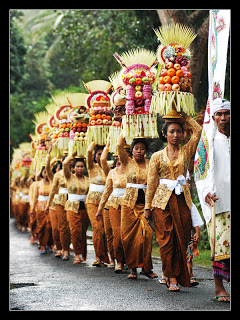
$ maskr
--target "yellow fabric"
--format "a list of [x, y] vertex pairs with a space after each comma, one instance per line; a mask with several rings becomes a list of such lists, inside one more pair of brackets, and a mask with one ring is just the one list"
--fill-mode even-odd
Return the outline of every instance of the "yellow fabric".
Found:
[[[202, 129], [200, 125], [198, 125], [196, 121], [187, 115], [186, 122], [191, 126], [193, 133], [188, 143], [179, 149], [179, 154], [177, 159], [172, 161], [168, 157], [166, 148], [153, 154], [150, 161], [148, 174], [147, 185], [146, 198], [145, 209], [160, 208], [164, 210], [166, 206], [173, 191], [172, 191], [164, 184], [159, 184], [159, 179], [167, 179], [176, 180], [180, 175], [184, 175], [186, 178], [186, 174], [191, 159], [194, 154], [198, 144], [201, 134]], [[192, 205], [191, 197], [189, 189], [187, 185], [182, 185], [183, 192], [185, 197], [185, 200], [190, 210]]]

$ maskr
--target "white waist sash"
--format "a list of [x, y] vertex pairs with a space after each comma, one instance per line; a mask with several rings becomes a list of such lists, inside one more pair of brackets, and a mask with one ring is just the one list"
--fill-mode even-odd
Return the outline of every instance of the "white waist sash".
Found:
[[59, 188], [59, 192], [57, 193], [62, 194], [68, 194], [68, 189], [66, 188]]
[[123, 197], [123, 196], [125, 192], [126, 188], [114, 188], [112, 193], [111, 193], [110, 197], [112, 196], [116, 198]]
[[147, 189], [147, 185], [141, 184], [127, 183], [126, 186], [126, 188], [134, 188], [143, 189]]
[[89, 190], [90, 191], [98, 192], [103, 193], [105, 188], [105, 185], [101, 185], [90, 183]]
[[38, 201], [48, 201], [49, 196], [47, 196], [39, 195], [38, 197]]
[[182, 175], [181, 175], [176, 179], [178, 180], [165, 179], [161, 179], [159, 180], [159, 184], [163, 184], [167, 185], [167, 186], [170, 190], [174, 190], [175, 188], [175, 193], [176, 195], [180, 195], [183, 191], [181, 185], [186, 185], [186, 180], [184, 176]]
[[22, 200], [27, 200], [28, 203], [29, 201], [29, 195], [22, 195]]
[[58, 194], [54, 194], [54, 199], [58, 199]]
[[70, 194], [68, 194], [68, 200], [73, 201], [86, 201], [87, 195]]

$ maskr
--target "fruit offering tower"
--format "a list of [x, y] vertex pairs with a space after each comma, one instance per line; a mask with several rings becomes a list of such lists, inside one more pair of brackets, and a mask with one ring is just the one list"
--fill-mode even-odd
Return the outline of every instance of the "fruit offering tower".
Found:
[[73, 109], [68, 113], [68, 118], [70, 122], [71, 120], [70, 137], [69, 145], [68, 147], [70, 155], [77, 151], [77, 156], [85, 158], [88, 145], [87, 140], [89, 121], [89, 115], [87, 111], [88, 110], [86, 102], [86, 98], [88, 95], [84, 93], [73, 93], [69, 95], [68, 94], [67, 98]]
[[88, 135], [87, 140], [89, 145], [93, 140], [97, 145], [106, 145], [107, 139], [109, 133], [109, 129], [112, 123], [111, 118], [111, 113], [112, 115], [111, 109], [109, 92], [110, 92], [112, 85], [110, 82], [103, 80], [94, 80], [87, 83], [83, 82], [85, 87], [89, 93], [86, 99], [86, 104], [90, 111], [90, 120], [88, 130]]
[[35, 133], [37, 136], [37, 143], [36, 150], [37, 148], [34, 158], [35, 162], [35, 170], [33, 171], [37, 172], [41, 170], [42, 166], [45, 166], [45, 161], [47, 154], [47, 143], [48, 136], [50, 132], [50, 128], [48, 124], [48, 116], [49, 116], [47, 111], [43, 111], [36, 114], [34, 114], [35, 118], [33, 121], [35, 125]]
[[157, 53], [158, 62], [161, 63], [161, 71], [159, 79], [159, 90], [153, 97], [151, 105], [151, 110], [162, 115], [166, 114], [174, 108], [179, 112], [181, 107], [186, 114], [194, 114], [194, 97], [192, 93], [190, 66], [191, 54], [188, 48], [197, 35], [188, 27], [180, 24], [168, 24], [162, 26], [155, 30], [154, 30], [161, 43], [158, 48]]
[[113, 88], [113, 91], [111, 95], [111, 101], [112, 111], [114, 115], [112, 119], [112, 125], [111, 125], [109, 130], [110, 142], [109, 151], [115, 154], [117, 153], [117, 139], [121, 132], [122, 116], [125, 115], [126, 96], [126, 92], [125, 85], [122, 81], [121, 75], [119, 71], [118, 71], [109, 76], [109, 79], [112, 84]]
[[54, 114], [55, 121], [58, 122], [59, 125], [55, 133], [53, 140], [53, 144], [52, 155], [55, 156], [63, 156], [65, 152], [68, 152], [68, 146], [70, 138], [70, 134], [71, 122], [68, 118], [68, 114], [72, 108], [72, 107], [67, 99], [67, 93], [62, 93], [54, 97], [53, 95], [52, 97], [54, 101], [57, 106], [57, 108]]
[[156, 70], [154, 67], [157, 63], [156, 55], [151, 51], [144, 49], [134, 49], [136, 50], [131, 50], [119, 55], [115, 52], [114, 56], [122, 67], [122, 80], [126, 87], [126, 115], [122, 117], [122, 124], [123, 132], [126, 142], [130, 143], [133, 138], [141, 137], [150, 138], [154, 138], [158, 137], [157, 128], [157, 120], [156, 115], [150, 113], [150, 109], [152, 94], [152, 87], [154, 83], [156, 74]]

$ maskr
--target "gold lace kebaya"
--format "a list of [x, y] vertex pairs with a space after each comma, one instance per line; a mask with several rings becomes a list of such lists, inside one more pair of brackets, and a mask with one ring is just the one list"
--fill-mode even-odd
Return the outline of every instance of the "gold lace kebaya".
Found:
[[[117, 147], [118, 153], [122, 166], [124, 169], [127, 181], [126, 180], [127, 183], [140, 184], [146, 185], [147, 183], [147, 175], [149, 164], [149, 160], [145, 158], [146, 167], [145, 169], [140, 167], [139, 166], [136, 161], [128, 156], [124, 148], [124, 139], [121, 133], [119, 137], [118, 136]], [[133, 209], [136, 203], [138, 195], [138, 188], [128, 187], [127, 187], [124, 195], [122, 199], [122, 205], [125, 205]]]
[[98, 210], [102, 210], [105, 206], [106, 202], [108, 202], [108, 206], [112, 206], [114, 209], [118, 209], [119, 205], [121, 205], [122, 197], [117, 197], [111, 196], [112, 191], [117, 188], [122, 188], [120, 189], [126, 188], [126, 178], [125, 174], [118, 174], [118, 168], [116, 167], [109, 172], [106, 182], [106, 186], [99, 205]]
[[[181, 174], [186, 178], [186, 173], [189, 166], [190, 161], [196, 150], [201, 134], [202, 129], [200, 125], [193, 119], [189, 116], [186, 117], [186, 122], [191, 126], [193, 133], [188, 143], [182, 147], [180, 147], [178, 157], [177, 159], [171, 161], [167, 155], [167, 147], [160, 151], [154, 153], [151, 158], [149, 166], [149, 170], [148, 174], [147, 185], [145, 209], [159, 208], [164, 210], [166, 206], [173, 191], [168, 188], [166, 184], [159, 184], [160, 177], [162, 179], [178, 180], [177, 179]], [[187, 185], [181, 185], [187, 205], [191, 210], [192, 202], [191, 197], [189, 189]]]
[[[85, 195], [87, 195], [89, 188], [89, 181], [88, 177], [84, 176], [84, 182], [80, 182], [76, 175], [71, 173], [69, 167], [68, 162], [74, 158], [72, 156], [68, 156], [63, 162], [63, 171], [67, 182], [68, 194]], [[72, 211], [78, 213], [79, 211], [79, 201], [75, 201], [67, 199], [65, 207], [66, 212], [67, 211]]]
[[59, 193], [59, 189], [62, 188], [67, 188], [67, 184], [63, 172], [62, 168], [61, 170], [55, 173], [52, 184], [49, 198], [48, 203], [48, 205], [51, 204], [55, 194], [58, 194], [58, 196], [55, 200], [55, 204], [60, 205], [64, 207], [67, 200], [67, 193]]
[[[94, 162], [94, 156], [93, 154], [95, 143], [91, 143], [88, 148], [87, 153], [87, 166], [89, 178], [89, 183], [92, 184], [101, 185], [105, 185], [106, 179], [107, 174], [105, 174], [104, 169], [99, 166], [99, 164]], [[97, 205], [100, 203], [102, 192], [94, 191], [89, 190], [86, 203], [87, 204], [89, 203]]]

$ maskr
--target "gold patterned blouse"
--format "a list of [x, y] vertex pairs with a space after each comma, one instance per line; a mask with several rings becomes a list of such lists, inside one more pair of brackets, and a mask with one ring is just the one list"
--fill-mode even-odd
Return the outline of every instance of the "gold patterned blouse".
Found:
[[36, 210], [36, 208], [41, 211], [44, 211], [46, 207], [47, 203], [47, 201], [39, 201], [38, 198], [39, 195], [45, 196], [49, 196], [50, 190], [50, 182], [49, 184], [45, 184], [43, 178], [42, 180], [37, 182], [35, 188], [34, 187], [33, 202], [33, 210]]
[[61, 170], [55, 173], [52, 184], [48, 202], [48, 205], [51, 205], [55, 194], [59, 195], [58, 196], [55, 200], [55, 204], [62, 205], [60, 206], [65, 206], [65, 204], [67, 200], [67, 194], [63, 193], [62, 193], [58, 194], [58, 191], [59, 193], [59, 188], [67, 188], [67, 183], [63, 173], [63, 172], [62, 168]]
[[[49, 153], [48, 153], [46, 157], [45, 164], [45, 166], [47, 174], [49, 180], [51, 185], [52, 185], [52, 184], [54, 177], [50, 163], [51, 157]], [[56, 202], [55, 204], [56, 198], [54, 197], [51, 203], [51, 205], [49, 209], [54, 210], [55, 210], [55, 208]]]
[[[21, 188], [21, 191], [23, 196], [27, 196], [29, 193], [29, 188], [25, 186]], [[19, 197], [19, 203], [25, 203], [29, 202], [29, 197], [28, 199], [24, 197]]]
[[[86, 195], [88, 193], [89, 187], [89, 178], [85, 176], [84, 177], [84, 183], [80, 182], [76, 175], [71, 173], [70, 169], [68, 165], [69, 160], [73, 159], [73, 156], [69, 156], [64, 160], [63, 165], [63, 171], [65, 178], [67, 182], [68, 194]], [[79, 201], [77, 201], [67, 200], [65, 206], [65, 210], [69, 210], [78, 213], [79, 209]]]
[[[159, 184], [159, 179], [167, 179], [176, 180], [181, 174], [186, 178], [186, 173], [191, 159], [194, 154], [198, 144], [201, 134], [202, 129], [200, 125], [193, 119], [189, 116], [186, 117], [186, 122], [188, 122], [192, 129], [193, 133], [188, 143], [179, 149], [178, 158], [172, 161], [168, 158], [167, 153], [167, 147], [160, 151], [154, 153], [150, 160], [148, 176], [147, 183], [146, 200], [145, 205], [145, 209], [151, 209], [155, 207], [160, 208], [164, 210], [166, 206], [173, 191], [168, 188], [166, 184]], [[183, 193], [187, 204], [190, 210], [191, 209], [192, 203], [191, 197], [189, 189], [187, 185], [182, 185]]]
[[[125, 172], [126, 178], [126, 183], [142, 184], [146, 185], [147, 183], [147, 177], [149, 165], [149, 160], [145, 158], [146, 168], [141, 168], [134, 159], [130, 158], [126, 152], [124, 148], [124, 139], [122, 135], [123, 134], [120, 134], [117, 141], [117, 149], [121, 164]], [[122, 205], [125, 205], [133, 209], [136, 203], [138, 196], [138, 188], [134, 188], [131, 187], [127, 188], [122, 200]], [[143, 189], [144, 191], [145, 193], [145, 189]]]
[[114, 188], [126, 188], [126, 175], [124, 174], [120, 174], [118, 173], [118, 169], [117, 167], [109, 171], [109, 173], [106, 182], [106, 184], [104, 192], [102, 195], [98, 210], [102, 210], [107, 202], [108, 202], [108, 206], [112, 206], [113, 208], [118, 209], [119, 205], [121, 205], [122, 197], [116, 197], [110, 196]]
[[[94, 162], [94, 157], [93, 153], [95, 144], [93, 141], [89, 146], [87, 152], [87, 157], [86, 159], [89, 178], [89, 183], [101, 185], [105, 185], [106, 181], [106, 172], [104, 172], [105, 168], [100, 167], [99, 164]], [[86, 204], [91, 203], [97, 205], [99, 205], [101, 198], [102, 194], [101, 192], [93, 191], [89, 191], [87, 197]], [[107, 153], [109, 152], [105, 149]]]

